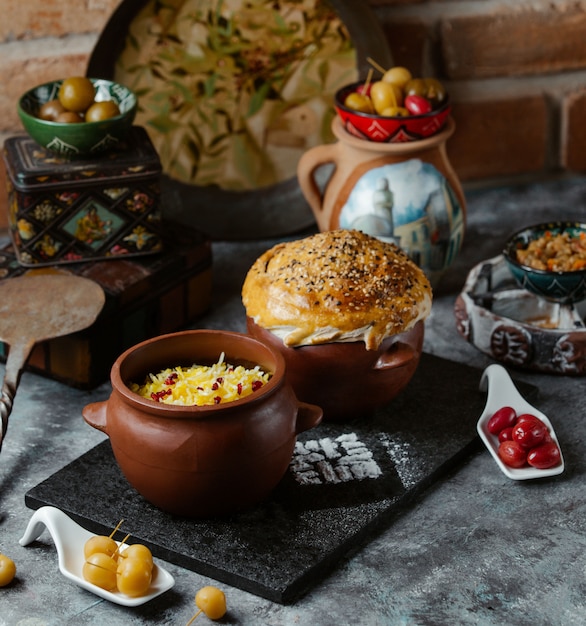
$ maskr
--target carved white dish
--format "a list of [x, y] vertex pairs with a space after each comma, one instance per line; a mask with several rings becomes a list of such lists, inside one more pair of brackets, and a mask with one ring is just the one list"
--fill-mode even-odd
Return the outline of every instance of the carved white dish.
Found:
[[[57, 548], [59, 569], [65, 577], [79, 586], [111, 602], [128, 607], [139, 606], [151, 600], [172, 588], [175, 583], [173, 576], [159, 565], [155, 563], [153, 570], [153, 577], [148, 593], [140, 597], [130, 597], [118, 592], [107, 591], [85, 580], [82, 575], [82, 570], [84, 562], [84, 545], [94, 534], [80, 526], [59, 509], [51, 506], [44, 506], [35, 511], [30, 520], [23, 536], [19, 541], [20, 545], [27, 546], [41, 536], [46, 527], [49, 532]], [[127, 546], [118, 542], [123, 547]]]
[[[505, 368], [496, 364], [488, 366], [484, 371], [480, 383], [480, 391], [487, 391], [487, 400], [485, 408], [477, 424], [478, 433], [499, 467], [506, 476], [514, 480], [524, 480], [549, 477], [560, 474], [564, 471], [565, 467], [560, 445], [551, 423], [547, 416], [526, 401], [518, 391]], [[560, 450], [560, 462], [554, 467], [546, 469], [539, 469], [528, 466], [519, 469], [510, 467], [504, 464], [498, 455], [499, 440], [497, 436], [490, 433], [487, 428], [488, 421], [495, 412], [505, 406], [511, 406], [519, 416], [524, 413], [531, 413], [541, 420], [549, 429], [552, 438]]]
[[463, 288], [456, 301], [454, 310], [459, 333], [478, 349], [506, 366], [571, 376], [586, 376], [586, 300], [572, 305], [561, 305], [541, 298], [518, 286], [504, 260], [500, 255], [477, 264], [469, 273]]

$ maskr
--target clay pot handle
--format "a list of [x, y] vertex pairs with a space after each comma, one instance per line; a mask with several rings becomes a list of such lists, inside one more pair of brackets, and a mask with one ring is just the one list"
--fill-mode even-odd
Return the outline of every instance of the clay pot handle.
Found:
[[411, 345], [400, 342], [396, 342], [389, 347], [379, 358], [373, 367], [375, 369], [383, 370], [387, 369], [398, 368], [406, 365], [414, 359], [418, 357], [418, 353]]
[[319, 225], [327, 223], [327, 216], [323, 215], [323, 199], [322, 194], [315, 177], [315, 172], [317, 168], [323, 165], [330, 164], [337, 166], [338, 154], [339, 154], [338, 143], [315, 146], [304, 153], [299, 160], [297, 168], [297, 176], [300, 187], [303, 194], [314, 214]]
[[295, 428], [296, 430], [296, 435], [318, 426], [321, 422], [323, 417], [323, 412], [321, 408], [315, 405], [299, 401]]
[[99, 402], [88, 404], [82, 410], [82, 416], [85, 422], [94, 428], [107, 434], [107, 418], [106, 420], [107, 401]]

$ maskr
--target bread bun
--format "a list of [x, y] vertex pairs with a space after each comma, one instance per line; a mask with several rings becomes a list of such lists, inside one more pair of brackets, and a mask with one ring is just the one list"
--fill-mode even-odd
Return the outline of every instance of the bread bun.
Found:
[[431, 312], [432, 294], [430, 283], [421, 269], [397, 246], [355, 230], [342, 229], [320, 233], [303, 239], [277, 244], [259, 257], [249, 270], [242, 287], [242, 299], [247, 314], [258, 325], [280, 336], [287, 347], [339, 341], [364, 341], [367, 349], [376, 349], [386, 337], [407, 331]]

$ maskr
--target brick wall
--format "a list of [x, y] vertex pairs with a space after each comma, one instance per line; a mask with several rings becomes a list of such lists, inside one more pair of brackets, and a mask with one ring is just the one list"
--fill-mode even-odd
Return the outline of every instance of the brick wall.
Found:
[[416, 72], [441, 77], [451, 94], [457, 130], [447, 146], [451, 161], [463, 182], [522, 176], [542, 177], [566, 171], [581, 172], [586, 171], [586, 130], [583, 121], [586, 110], [586, 2], [563, 0], [517, 0], [510, 2], [495, 0], [460, 1], [370, 0], [387, 37], [396, 63], [406, 65]]
[[[78, 0], [74, 3], [64, 0], [2, 0], [0, 26], [0, 127], [0, 144], [9, 136], [23, 131], [16, 110], [16, 103], [20, 95], [32, 86], [65, 76], [85, 74], [87, 62], [100, 33], [120, 0]], [[6, 227], [6, 193], [4, 172], [0, 171], [0, 228]], [[0, 158], [0, 170], [4, 168]]]
[[[416, 74], [437, 76], [445, 82], [451, 94], [457, 130], [447, 146], [450, 158], [463, 183], [480, 183], [503, 179], [552, 176], [564, 172], [586, 172], [586, 127], [583, 121], [586, 114], [586, 0], [514, 0], [368, 0], [388, 40], [396, 63], [407, 66]], [[2, 0], [3, 17], [0, 24], [0, 142], [21, 129], [15, 106], [18, 96], [32, 85], [56, 78], [85, 72], [88, 58], [101, 31], [120, 0], [79, 0], [74, 11], [67, 0]], [[0, 180], [0, 227], [5, 223], [5, 193], [2, 176]]]

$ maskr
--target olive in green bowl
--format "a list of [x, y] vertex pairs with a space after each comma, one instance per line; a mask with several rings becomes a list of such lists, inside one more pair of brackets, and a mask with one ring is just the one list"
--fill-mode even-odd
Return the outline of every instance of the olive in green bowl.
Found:
[[96, 121], [85, 121], [83, 111], [79, 122], [68, 122], [54, 121], [40, 118], [41, 109], [46, 103], [58, 101], [60, 89], [65, 79], [48, 82], [30, 89], [22, 95], [18, 102], [18, 114], [27, 133], [40, 145], [54, 153], [70, 159], [84, 158], [110, 151], [118, 147], [124, 142], [126, 135], [134, 120], [137, 109], [137, 99], [135, 93], [123, 85], [109, 80], [89, 78], [95, 89], [94, 103], [112, 101], [118, 106], [119, 114], [109, 118]]

